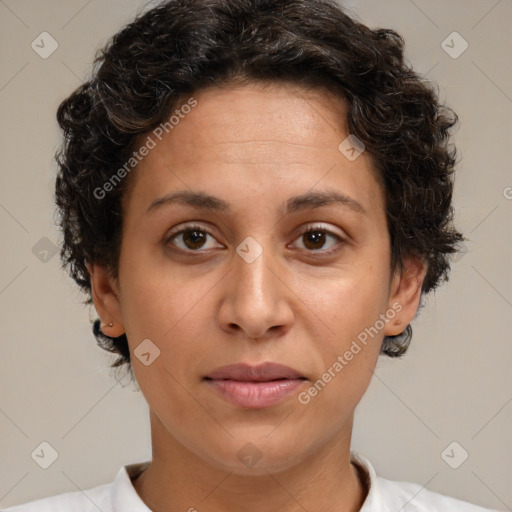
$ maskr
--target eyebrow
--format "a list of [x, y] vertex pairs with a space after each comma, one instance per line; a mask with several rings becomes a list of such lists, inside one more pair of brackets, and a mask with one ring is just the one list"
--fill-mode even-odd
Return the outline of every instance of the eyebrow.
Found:
[[[314, 209], [335, 204], [344, 206], [358, 213], [367, 214], [367, 212], [361, 204], [354, 199], [337, 191], [327, 190], [328, 191], [309, 192], [296, 196], [292, 197], [287, 200], [285, 209], [286, 213], [291, 213], [308, 209]], [[176, 204], [180, 204], [194, 208], [220, 212], [230, 213], [232, 210], [230, 204], [222, 199], [202, 192], [182, 191], [178, 191], [168, 194], [153, 201], [146, 211], [147, 214], [154, 211], [165, 205]]]

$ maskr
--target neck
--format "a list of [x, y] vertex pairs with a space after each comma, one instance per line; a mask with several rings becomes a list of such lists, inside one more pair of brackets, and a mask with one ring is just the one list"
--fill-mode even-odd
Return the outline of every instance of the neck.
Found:
[[324, 445], [314, 453], [288, 469], [273, 473], [268, 471], [260, 475], [243, 475], [213, 467], [186, 448], [170, 435], [152, 413], [151, 419], [152, 442], [154, 456], [150, 466], [132, 483], [141, 498], [153, 512], [188, 511], [232, 512], [242, 510], [249, 512], [300, 512], [311, 510], [359, 512], [368, 491], [364, 486], [358, 470], [350, 461], [351, 423], [348, 430]]

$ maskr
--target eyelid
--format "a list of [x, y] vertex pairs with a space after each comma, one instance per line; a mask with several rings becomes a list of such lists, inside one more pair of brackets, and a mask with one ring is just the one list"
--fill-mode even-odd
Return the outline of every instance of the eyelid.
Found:
[[193, 223], [189, 223], [181, 224], [166, 233], [166, 238], [171, 238], [171, 237], [184, 231], [197, 229], [198, 230], [204, 231], [213, 236], [209, 228], [204, 225], [197, 223], [191, 222]]
[[[212, 231], [204, 225], [197, 223], [193, 223], [187, 224], [180, 224], [177, 228], [173, 228], [171, 231], [167, 232], [164, 238], [164, 244], [170, 243], [172, 238], [187, 231], [193, 231], [194, 229], [205, 232], [207, 234], [216, 239], [216, 238]], [[199, 251], [194, 251], [190, 250], [189, 252], [201, 252]]]
[[331, 228], [329, 224], [324, 223], [320, 222], [311, 222], [307, 224], [306, 223], [306, 227], [302, 226], [298, 230], [298, 235], [317, 230], [326, 232], [326, 233], [337, 237], [343, 240], [347, 240], [348, 236], [344, 234], [336, 232], [335, 230]]

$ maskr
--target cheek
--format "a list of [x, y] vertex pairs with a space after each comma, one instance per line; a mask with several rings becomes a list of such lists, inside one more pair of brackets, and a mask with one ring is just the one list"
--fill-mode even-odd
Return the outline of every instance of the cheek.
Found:
[[379, 278], [377, 272], [365, 278], [362, 273], [358, 278], [342, 279], [332, 283], [324, 294], [315, 293], [314, 288], [304, 288], [305, 297], [309, 297], [310, 318], [318, 316], [322, 321], [310, 334], [311, 340], [316, 340], [314, 350], [319, 356], [319, 372], [299, 399], [304, 408], [304, 412], [315, 418], [315, 422], [328, 426], [332, 434], [348, 419], [347, 415], [356, 407], [369, 385], [379, 354], [383, 335], [378, 322], [381, 314], [385, 313], [387, 294], [387, 283], [383, 275]]
[[330, 420], [328, 411], [332, 412], [337, 424], [346, 420], [345, 413], [355, 407], [368, 387], [379, 355], [383, 336], [380, 316], [386, 311], [389, 273], [384, 265], [366, 263], [358, 265], [339, 273], [337, 278], [325, 280], [320, 288], [314, 279], [303, 283], [301, 298], [307, 298], [308, 315], [316, 326], [309, 331], [309, 338], [314, 341], [320, 371], [310, 389], [303, 397], [303, 403], [327, 424]]
[[121, 284], [121, 307], [126, 330], [129, 335], [158, 338], [165, 332], [171, 331], [177, 322], [188, 314], [200, 300], [202, 287], [198, 287], [176, 266], [166, 261], [164, 251], [160, 248], [151, 244], [143, 239], [138, 244], [133, 235], [123, 247], [119, 268], [119, 276]]
[[[198, 273], [184, 272], [177, 267], [170, 264], [160, 266], [147, 261], [133, 253], [133, 258], [125, 259], [124, 274], [120, 277], [123, 281], [121, 306], [125, 329], [132, 355], [142, 341], [148, 339], [158, 347], [160, 354], [153, 370], [163, 366], [181, 381], [183, 377], [191, 378], [188, 374], [205, 358], [205, 344], [212, 335], [212, 328], [214, 324], [212, 299], [216, 286], [223, 286], [218, 273]], [[146, 370], [134, 359], [134, 366], [138, 365], [139, 377], [145, 380]], [[169, 379], [163, 368], [161, 378]], [[152, 370], [150, 378], [155, 376]]]
[[374, 324], [381, 314], [385, 312], [388, 300], [388, 285], [389, 275], [386, 269], [382, 266], [360, 264], [338, 270], [320, 280], [314, 276], [307, 278], [301, 276], [300, 297], [312, 313], [322, 321], [330, 338], [342, 344], [358, 334], [362, 330]]

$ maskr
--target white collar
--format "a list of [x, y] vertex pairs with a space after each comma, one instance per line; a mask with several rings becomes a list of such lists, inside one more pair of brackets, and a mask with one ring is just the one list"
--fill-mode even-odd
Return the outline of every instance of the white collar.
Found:
[[131, 479], [137, 476], [150, 465], [149, 461], [126, 465], [122, 467], [117, 474], [113, 484], [112, 495], [112, 508], [113, 512], [123, 512], [127, 511], [134, 512], [152, 512], [141, 499], [133, 485]]
[[379, 479], [373, 466], [369, 460], [361, 454], [351, 450], [351, 461], [355, 463], [362, 471], [366, 487], [368, 491], [366, 498], [359, 512], [389, 512], [388, 508], [384, 501], [379, 484]]

